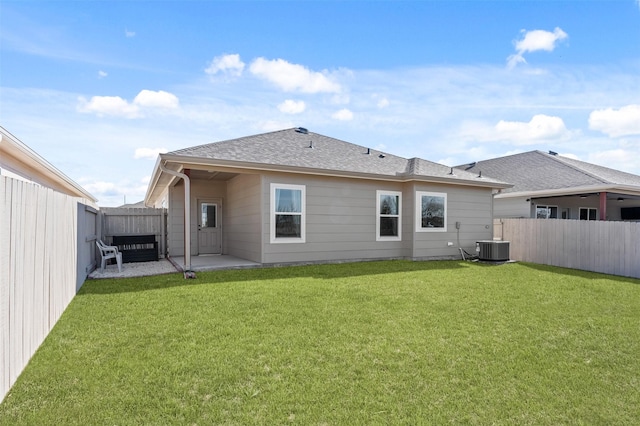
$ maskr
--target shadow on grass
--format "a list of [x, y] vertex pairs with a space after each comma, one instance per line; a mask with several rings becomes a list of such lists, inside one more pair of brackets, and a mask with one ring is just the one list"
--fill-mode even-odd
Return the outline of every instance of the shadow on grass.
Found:
[[143, 277], [91, 280], [84, 283], [77, 296], [101, 294], [110, 294], [145, 291], [185, 286], [267, 280], [277, 280], [301, 278], [332, 279], [416, 271], [430, 271], [464, 269], [470, 267], [468, 263], [460, 260], [426, 261], [396, 260], [376, 261], [330, 264], [321, 264], [294, 266], [257, 268], [198, 272], [196, 279], [185, 279], [182, 274], [171, 274]]
[[522, 265], [528, 268], [543, 272], [547, 272], [556, 274], [560, 274], [573, 277], [578, 277], [591, 280], [602, 279], [606, 279], [612, 281], [637, 285], [640, 285], [640, 279], [629, 277], [620, 276], [601, 273], [568, 268], [539, 264], [524, 262], [518, 262]]

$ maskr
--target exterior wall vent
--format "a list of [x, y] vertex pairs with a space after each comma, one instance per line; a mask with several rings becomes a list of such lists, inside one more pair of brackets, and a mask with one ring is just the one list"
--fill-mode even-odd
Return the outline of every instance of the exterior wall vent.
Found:
[[484, 240], [482, 241], [476, 241], [476, 251], [478, 252], [478, 256], [479, 260], [488, 261], [509, 261], [509, 255], [510, 241], [502, 241]]

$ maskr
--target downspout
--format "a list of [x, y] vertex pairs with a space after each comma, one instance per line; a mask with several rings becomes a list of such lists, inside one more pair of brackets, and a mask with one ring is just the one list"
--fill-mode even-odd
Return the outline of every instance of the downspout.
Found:
[[191, 272], [191, 235], [190, 228], [191, 230], [190, 217], [191, 219], [190, 210], [190, 179], [186, 174], [171, 170], [165, 167], [160, 160], [159, 165], [160, 170], [173, 176], [184, 179], [185, 186], [184, 184], [185, 192], [185, 228], [184, 245], [185, 243], [184, 251], [185, 263], [184, 268], [185, 276]]

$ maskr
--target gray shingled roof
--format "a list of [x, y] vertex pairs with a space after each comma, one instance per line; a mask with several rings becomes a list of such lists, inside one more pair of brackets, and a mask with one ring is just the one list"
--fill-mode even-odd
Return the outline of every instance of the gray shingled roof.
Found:
[[481, 171], [483, 176], [488, 176], [512, 183], [513, 187], [502, 192], [518, 192], [539, 191], [603, 185], [614, 185], [636, 186], [640, 188], [640, 176], [556, 155], [549, 154], [541, 151], [531, 151], [523, 153], [476, 162], [472, 167], [468, 164], [456, 166], [456, 169], [477, 173]]
[[450, 167], [417, 158], [407, 159], [387, 153], [311, 132], [305, 133], [299, 132], [297, 127], [284, 130], [245, 137], [177, 150], [166, 154], [170, 156], [189, 157], [273, 166], [281, 166], [337, 172], [357, 173], [401, 177], [436, 177], [440, 179], [473, 181], [485, 185], [495, 184], [501, 187], [504, 181], [487, 177], [479, 179], [477, 174], [458, 170], [452, 175]]

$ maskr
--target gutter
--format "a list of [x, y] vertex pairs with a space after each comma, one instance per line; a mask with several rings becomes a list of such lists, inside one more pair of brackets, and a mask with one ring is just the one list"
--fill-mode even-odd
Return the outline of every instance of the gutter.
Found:
[[630, 195], [640, 195], [640, 191], [638, 191], [638, 187], [627, 185], [620, 185], [608, 184], [606, 185], [597, 185], [549, 190], [527, 191], [518, 191], [496, 194], [494, 198], [502, 199], [526, 197], [531, 198], [541, 198], [557, 196], [567, 196], [592, 193], [605, 192], [626, 193]]
[[184, 254], [185, 264], [183, 269], [186, 277], [192, 275], [191, 266], [191, 234], [190, 229], [191, 229], [190, 196], [190, 179], [186, 174], [168, 169], [164, 166], [162, 161], [158, 161], [158, 165], [161, 171], [173, 176], [184, 179], [185, 185], [185, 209], [184, 250]]
[[271, 164], [247, 162], [239, 162], [231, 160], [209, 159], [181, 156], [173, 154], [163, 154], [162, 158], [169, 162], [180, 164], [194, 169], [203, 167], [210, 168], [226, 168], [230, 171], [247, 170], [261, 172], [297, 173], [311, 175], [370, 180], [380, 180], [404, 183], [416, 181], [420, 182], [439, 183], [500, 189], [512, 188], [512, 184], [493, 181], [480, 177], [475, 180], [460, 178], [452, 178], [447, 176], [398, 174], [394, 175], [334, 170]]

